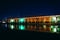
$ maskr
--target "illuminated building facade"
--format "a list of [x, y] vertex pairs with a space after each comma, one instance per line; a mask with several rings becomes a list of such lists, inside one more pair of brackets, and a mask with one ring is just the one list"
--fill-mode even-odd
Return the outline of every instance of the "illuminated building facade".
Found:
[[55, 15], [53, 16], [41, 16], [31, 17], [19, 18], [9, 18], [5, 21], [9, 24], [8, 25], [7, 24], [8, 28], [12, 29], [13, 31], [13, 29], [16, 30], [22, 30], [35, 31], [42, 32], [46, 32], [59, 33], [60, 31], [60, 15]]

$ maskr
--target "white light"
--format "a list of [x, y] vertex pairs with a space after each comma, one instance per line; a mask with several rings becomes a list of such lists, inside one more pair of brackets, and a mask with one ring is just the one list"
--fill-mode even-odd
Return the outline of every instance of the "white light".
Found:
[[57, 32], [57, 29], [55, 28], [54, 27], [53, 32]]
[[53, 20], [56, 21], [56, 17], [53, 17]]
[[2, 21], [2, 23], [7, 23], [4, 21]]
[[11, 19], [10, 22], [14, 22], [14, 19]]
[[14, 25], [11, 25], [10, 28], [13, 29], [14, 27]]
[[46, 28], [46, 25], [42, 26], [45, 28]]

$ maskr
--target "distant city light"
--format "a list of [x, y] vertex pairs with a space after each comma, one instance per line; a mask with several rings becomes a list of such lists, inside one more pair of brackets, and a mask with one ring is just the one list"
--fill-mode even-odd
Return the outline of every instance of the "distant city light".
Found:
[[23, 25], [19, 25], [19, 29], [21, 30], [25, 30], [25, 26]]
[[10, 22], [14, 22], [14, 19], [10, 19]]
[[13, 29], [14, 29], [14, 25], [10, 25], [10, 28]]
[[60, 17], [57, 17], [57, 21], [60, 21]]
[[56, 17], [52, 16], [52, 22], [55, 22], [56, 21]]
[[55, 28], [53, 28], [53, 32], [57, 32], [57, 29]]
[[55, 27], [51, 25], [51, 28], [53, 28]]
[[2, 23], [7, 23], [4, 21], [2, 21]]
[[[10, 29], [15, 31], [16, 30], [20, 31], [23, 30], [33, 31], [44, 32], [53, 32], [53, 33], [57, 32], [55, 33], [59, 32], [60, 34], [60, 15], [58, 16], [54, 15], [56, 16], [51, 15], [53, 16], [35, 16], [31, 17], [19, 18], [15, 17], [13, 18], [9, 18], [5, 20], [6, 19], [1, 20], [0, 22], [0, 26], [3, 26], [5, 27], [3, 28], [7, 27], [5, 28], [10, 28]], [[1, 27], [1, 28], [2, 28], [2, 27]]]
[[19, 21], [20, 22], [22, 23], [25, 22], [25, 18], [20, 18]]

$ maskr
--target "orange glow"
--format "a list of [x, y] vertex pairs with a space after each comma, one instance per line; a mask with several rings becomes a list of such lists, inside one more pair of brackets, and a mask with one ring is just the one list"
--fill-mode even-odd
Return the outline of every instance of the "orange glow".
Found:
[[44, 19], [44, 24], [46, 22], [50, 22], [50, 20], [51, 20], [49, 16], [45, 16]]
[[38, 22], [41, 22], [42, 20], [41, 16], [40, 18], [39, 16]]
[[30, 20], [31, 24], [33, 21], [33, 19], [31, 17]]
[[26, 21], [29, 22], [36, 22], [37, 21], [36, 18], [26, 18]]
[[36, 27], [37, 26], [30, 26], [28, 25], [26, 29], [31, 31], [35, 31]]
[[26, 22], [30, 22], [30, 18], [26, 18]]
[[43, 15], [40, 20], [41, 20], [42, 23], [44, 19]]
[[[45, 22], [43, 23], [47, 22], [51, 22], [51, 17], [49, 16], [41, 16], [39, 17], [30, 17], [25, 19], [27, 23], [28, 22]], [[37, 20], [37, 18], [38, 18], [38, 19]]]
[[34, 31], [33, 30], [33, 26], [30, 26], [30, 30]]
[[35, 17], [34, 19], [34, 22], [38, 21]]

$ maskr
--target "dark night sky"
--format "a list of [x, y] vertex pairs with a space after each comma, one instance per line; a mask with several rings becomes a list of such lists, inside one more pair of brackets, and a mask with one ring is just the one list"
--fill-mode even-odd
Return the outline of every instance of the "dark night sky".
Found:
[[[0, 1], [0, 20], [3, 19], [7, 17], [8, 18], [8, 17], [25, 17], [25, 16], [56, 15], [57, 14], [57, 15], [60, 14], [60, 2], [56, 0], [52, 1], [51, 0], [47, 1], [46, 0], [44, 1], [44, 0], [41, 1], [35, 1], [35, 0], [34, 1], [26, 1], [26, 0], [24, 1], [24, 0], [21, 1], [22, 0], [18, 1], [18, 0], [14, 0], [13, 2], [12, 0], [9, 1], [8, 0], [5, 0], [5, 1]], [[60, 36], [57, 36], [57, 34], [42, 34], [42, 33], [36, 33], [35, 32], [33, 33], [33, 32], [13, 32], [13, 33], [12, 32], [11, 33], [9, 32], [9, 33], [2, 34], [4, 35], [4, 38], [7, 35], [11, 36], [12, 35], [13, 35], [12, 38], [15, 36], [16, 39], [21, 37], [26, 37], [27, 36], [27, 37], [32, 37], [32, 38], [34, 37], [37, 38], [37, 37], [42, 39], [43, 38], [43, 39], [46, 38], [47, 39], [47, 38], [49, 39], [49, 38], [53, 38], [54, 39], [55, 38], [55, 39]], [[8, 36], [7, 36], [8, 37]], [[17, 36], [18, 36], [18, 37]], [[16, 38], [17, 37], [17, 38]]]
[[39, 1], [23, 1], [25, 0], [19, 1], [15, 0], [13, 1], [4, 1], [0, 2], [0, 18], [1, 16], [0, 20], [2, 18], [13, 16], [11, 17], [21, 17], [30, 16], [34, 16], [47, 15], [53, 15], [60, 14], [60, 6], [59, 1], [43, 1], [45, 0]]

